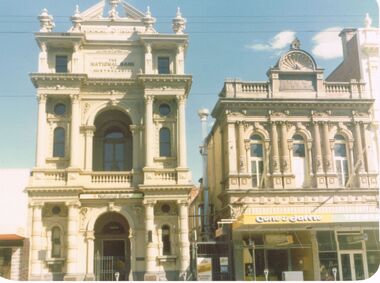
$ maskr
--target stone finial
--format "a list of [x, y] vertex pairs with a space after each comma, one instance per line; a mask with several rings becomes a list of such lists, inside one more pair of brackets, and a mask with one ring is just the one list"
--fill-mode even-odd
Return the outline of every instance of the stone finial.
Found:
[[176, 16], [173, 20], [172, 23], [172, 27], [175, 34], [183, 34], [186, 26], [186, 19], [182, 17], [182, 15], [179, 7], [178, 6]]
[[365, 28], [371, 28], [372, 24], [372, 20], [370, 16], [369, 17], [369, 13], [366, 13], [365, 19], [364, 20], [364, 24]]
[[122, 1], [120, 0], [109, 0], [110, 8], [110, 9], [108, 13], [109, 17], [112, 19], [114, 19], [118, 17], [118, 13], [116, 7], [117, 9], [118, 4]]
[[153, 27], [156, 20], [151, 14], [150, 8], [151, 7], [147, 6], [147, 10], [145, 16], [142, 20], [145, 26], [145, 32], [148, 33], [152, 33], [154, 32], [154, 28]]
[[292, 42], [290, 46], [291, 49], [300, 49], [300, 44], [301, 46], [299, 39], [297, 38], [295, 38]]
[[82, 18], [80, 14], [79, 7], [79, 5], [76, 5], [76, 9], [73, 16], [72, 15], [71, 20], [73, 24], [72, 31], [77, 32], [79, 32], [81, 30], [81, 26]]
[[48, 14], [48, 10], [46, 9], [47, 8], [43, 9], [41, 13], [38, 17], [38, 18], [40, 22], [40, 32], [51, 32], [55, 25], [52, 16]]

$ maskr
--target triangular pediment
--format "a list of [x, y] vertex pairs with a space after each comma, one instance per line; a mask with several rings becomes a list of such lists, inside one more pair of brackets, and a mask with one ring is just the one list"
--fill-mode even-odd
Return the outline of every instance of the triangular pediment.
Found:
[[[105, 18], [104, 15], [107, 15], [109, 11], [104, 11], [107, 7], [106, 2], [108, 0], [102, 0], [100, 2], [84, 11], [84, 12], [80, 13], [80, 17], [81, 17], [83, 21], [88, 21], [100, 19]], [[127, 19], [140, 20], [146, 15], [128, 3], [124, 1], [121, 1], [120, 5], [122, 6], [124, 14], [119, 14], [119, 19]]]

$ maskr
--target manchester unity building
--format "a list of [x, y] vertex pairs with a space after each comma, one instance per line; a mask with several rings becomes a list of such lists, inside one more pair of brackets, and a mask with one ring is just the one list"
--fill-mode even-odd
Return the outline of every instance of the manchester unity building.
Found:
[[[185, 73], [185, 56], [189, 37], [184, 33], [186, 21], [178, 10], [172, 21], [172, 33], [163, 34], [156, 31], [154, 18], [148, 9], [144, 14], [122, 0], [102, 1], [82, 12], [77, 8], [71, 18], [72, 26], [68, 32], [53, 32], [54, 20], [46, 9], [39, 15], [40, 29], [35, 35], [39, 48], [38, 71], [29, 75], [37, 91], [38, 105], [36, 163], [27, 186], [30, 235], [29, 280], [189, 280], [195, 269], [190, 239], [197, 248], [196, 238], [189, 233], [203, 228], [189, 226], [190, 212], [190, 193], [194, 191], [186, 154], [185, 108], [193, 78]], [[226, 81], [212, 114], [216, 121], [207, 138], [210, 221], [208, 231], [215, 232], [216, 224], [228, 220], [228, 243], [225, 233], [214, 232], [208, 238], [215, 242], [225, 243], [230, 263], [226, 270], [235, 280], [280, 280], [287, 276], [307, 280], [356, 280], [368, 278], [376, 272], [380, 260], [377, 216], [379, 212], [378, 175], [379, 150], [378, 145], [378, 104], [374, 101], [379, 92], [379, 29], [372, 28], [369, 17], [363, 29], [347, 29], [342, 31], [344, 59], [341, 65], [327, 77], [310, 54], [301, 49], [300, 42], [295, 39], [290, 48], [268, 72], [268, 82]], [[213, 277], [219, 264], [211, 266]]]

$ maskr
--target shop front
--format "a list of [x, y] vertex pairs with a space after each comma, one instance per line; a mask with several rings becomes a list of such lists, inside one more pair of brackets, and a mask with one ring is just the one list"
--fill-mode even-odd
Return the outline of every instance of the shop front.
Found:
[[335, 214], [315, 214], [307, 215], [299, 214], [289, 215], [243, 215], [233, 225], [233, 237], [237, 254], [241, 255], [241, 263], [243, 268], [236, 270], [237, 279], [249, 281], [255, 280], [260, 281], [269, 280], [273, 281], [288, 280], [361, 280], [371, 277], [379, 268], [380, 258], [379, 234], [377, 216], [368, 214], [343, 215]]

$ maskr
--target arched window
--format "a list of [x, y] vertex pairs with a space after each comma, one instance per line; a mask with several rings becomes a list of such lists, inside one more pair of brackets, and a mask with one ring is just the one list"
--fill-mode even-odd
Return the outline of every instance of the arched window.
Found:
[[163, 255], [170, 255], [171, 253], [170, 233], [170, 227], [167, 225], [163, 225], [161, 229], [162, 231], [162, 237], [163, 251]]
[[61, 256], [61, 231], [59, 227], [53, 227], [51, 232], [51, 246], [52, 248], [51, 253], [51, 257], [54, 258], [60, 258]]
[[295, 183], [297, 188], [303, 187], [305, 180], [307, 170], [306, 172], [305, 145], [304, 139], [301, 135], [295, 134], [292, 139], [293, 143], [292, 150], [292, 171], [295, 176]]
[[124, 134], [119, 128], [114, 127], [106, 131], [104, 138], [104, 162], [103, 167], [105, 171], [124, 171], [126, 166], [125, 167], [126, 162], [125, 153], [125, 138]]
[[348, 180], [349, 173], [348, 170], [347, 148], [347, 144], [345, 138], [341, 135], [337, 134], [334, 138], [335, 142], [334, 145], [334, 153], [335, 169], [338, 176], [339, 185], [341, 186], [345, 186]]
[[170, 135], [170, 131], [168, 128], [164, 127], [160, 129], [159, 136], [159, 155], [162, 157], [166, 157], [171, 156], [171, 150]]
[[65, 155], [65, 132], [64, 128], [60, 127], [59, 127], [54, 130], [53, 147], [53, 157], [64, 157]]
[[264, 154], [263, 150], [264, 150], [262, 137], [256, 134], [251, 136], [250, 155], [251, 166], [252, 180], [252, 186], [255, 187], [260, 187], [263, 173], [263, 166]]

